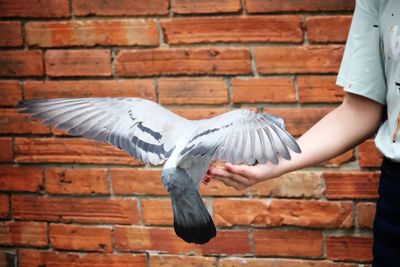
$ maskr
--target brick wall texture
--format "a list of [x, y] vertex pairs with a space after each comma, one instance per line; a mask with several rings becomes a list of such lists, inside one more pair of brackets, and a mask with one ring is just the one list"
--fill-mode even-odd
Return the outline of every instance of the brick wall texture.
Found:
[[43, 125], [17, 112], [16, 104], [23, 99], [70, 97], [121, 96], [139, 97], [154, 100], [186, 118], [202, 119], [237, 108], [272, 112], [285, 118], [289, 132], [296, 136], [303, 134], [309, 127], [341, 102], [344, 93], [335, 83], [354, 7], [353, 0], [40, 0], [0, 0], [0, 266], [164, 266], [197, 266], [352, 267], [371, 266], [372, 229], [381, 157], [370, 140], [328, 162], [238, 191], [215, 181], [200, 189], [218, 228], [218, 237], [204, 246], [188, 245], [175, 236], [172, 226], [172, 211], [167, 193], [161, 184], [159, 168], [146, 166], [116, 148], [78, 137], [70, 137], [63, 132]]

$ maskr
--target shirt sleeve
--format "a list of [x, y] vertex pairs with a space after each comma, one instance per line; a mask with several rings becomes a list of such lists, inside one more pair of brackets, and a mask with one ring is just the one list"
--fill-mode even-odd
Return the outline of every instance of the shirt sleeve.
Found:
[[344, 91], [360, 95], [366, 97], [384, 105], [386, 104], [387, 88], [385, 78], [381, 49], [379, 15], [379, 10], [380, 0], [357, 0], [349, 35], [336, 83], [340, 86], [344, 88]]

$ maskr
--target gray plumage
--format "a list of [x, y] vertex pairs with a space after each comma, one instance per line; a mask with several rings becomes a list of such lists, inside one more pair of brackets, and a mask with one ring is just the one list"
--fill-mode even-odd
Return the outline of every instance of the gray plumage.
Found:
[[184, 241], [202, 244], [207, 242], [216, 235], [215, 226], [199, 194], [198, 187], [210, 163], [214, 160], [218, 160], [251, 165], [270, 162], [277, 165], [280, 157], [289, 160], [290, 156], [289, 149], [300, 154], [300, 149], [295, 140], [286, 132], [283, 120], [279, 117], [264, 113], [257, 113], [246, 110], [236, 110], [205, 120], [187, 120], [165, 109], [152, 101], [136, 98], [82, 98], [73, 99], [30, 100], [21, 103], [21, 112], [32, 113], [32, 118], [42, 119], [45, 124], [54, 126], [67, 132], [72, 135], [79, 135], [102, 142], [107, 142], [127, 152], [131, 155], [147, 164], [158, 165], [165, 163], [162, 175], [162, 180], [171, 197], [174, 215], [174, 225], [175, 231]]

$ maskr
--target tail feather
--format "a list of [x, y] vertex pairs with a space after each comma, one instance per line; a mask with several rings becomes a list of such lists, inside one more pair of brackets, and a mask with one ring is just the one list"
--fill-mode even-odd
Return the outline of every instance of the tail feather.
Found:
[[204, 244], [208, 242], [212, 238], [216, 236], [216, 229], [212, 219], [205, 206], [198, 191], [195, 187], [184, 190], [184, 193], [170, 190], [174, 216], [174, 227], [175, 233], [185, 241], [189, 243]]

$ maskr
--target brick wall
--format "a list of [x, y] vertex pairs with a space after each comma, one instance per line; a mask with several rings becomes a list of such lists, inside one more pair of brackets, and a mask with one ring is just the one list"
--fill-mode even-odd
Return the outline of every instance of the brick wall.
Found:
[[15, 106], [20, 99], [105, 96], [130, 96], [151, 99], [188, 118], [205, 118], [236, 108], [248, 108], [260, 111], [266, 110], [285, 117], [290, 133], [299, 136], [315, 122], [341, 102], [343, 95], [342, 90], [334, 85], [355, 3], [349, 0], [170, 0], [40, 0], [0, 0], [0, 163], [0, 266], [59, 266], [275, 266], [300, 266], [345, 267], [368, 266], [371, 259], [371, 231], [379, 176], [378, 167], [381, 159], [371, 140], [324, 164], [263, 183], [239, 192], [215, 182], [201, 188], [205, 200], [219, 229], [217, 238], [204, 246], [187, 245], [173, 234], [170, 202], [160, 180], [160, 169], [147, 167], [111, 146], [68, 136], [63, 132], [42, 125], [17, 112]]

